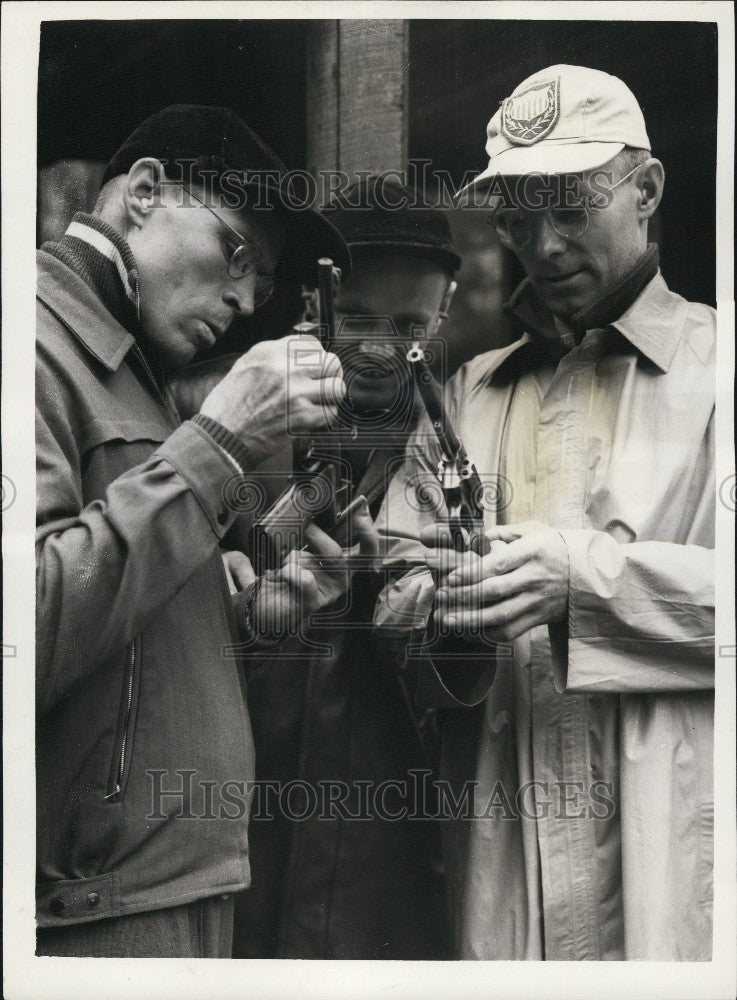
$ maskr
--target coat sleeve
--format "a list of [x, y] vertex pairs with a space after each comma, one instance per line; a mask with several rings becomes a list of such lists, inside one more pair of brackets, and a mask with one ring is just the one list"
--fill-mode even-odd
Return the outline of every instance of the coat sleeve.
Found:
[[232, 465], [206, 432], [190, 422], [183, 423], [147, 460], [110, 483], [103, 498], [83, 505], [81, 462], [68, 419], [59, 410], [37, 411], [37, 515], [36, 546], [37, 592], [37, 703], [39, 712], [49, 708], [102, 661], [127, 645], [177, 593], [192, 574], [211, 556], [234, 517], [223, 501], [223, 484], [233, 473]]
[[582, 529], [560, 531], [568, 548], [570, 563], [568, 626], [550, 626], [556, 686], [561, 690], [615, 693], [681, 692], [714, 688], [714, 551], [703, 546], [655, 541], [620, 544], [606, 532]]

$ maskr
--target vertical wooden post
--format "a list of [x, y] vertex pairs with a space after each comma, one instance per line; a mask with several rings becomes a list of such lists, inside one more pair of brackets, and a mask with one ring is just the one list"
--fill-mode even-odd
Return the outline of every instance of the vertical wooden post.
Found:
[[353, 178], [358, 171], [380, 172], [405, 169], [407, 160], [408, 108], [408, 22], [401, 20], [314, 21], [309, 25], [307, 48], [307, 167], [315, 176], [319, 170], [341, 170]]
[[337, 170], [339, 165], [339, 21], [316, 21], [309, 23], [307, 41], [306, 161], [308, 170], [316, 177], [319, 170]]

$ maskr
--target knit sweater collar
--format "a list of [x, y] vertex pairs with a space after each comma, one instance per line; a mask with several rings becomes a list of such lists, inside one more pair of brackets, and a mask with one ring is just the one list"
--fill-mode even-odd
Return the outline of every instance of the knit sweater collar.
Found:
[[115, 319], [138, 338], [140, 330], [137, 313], [138, 271], [133, 254], [125, 239], [110, 226], [98, 217], [84, 213], [76, 213], [60, 241], [45, 243], [42, 249], [63, 262], [89, 285]]

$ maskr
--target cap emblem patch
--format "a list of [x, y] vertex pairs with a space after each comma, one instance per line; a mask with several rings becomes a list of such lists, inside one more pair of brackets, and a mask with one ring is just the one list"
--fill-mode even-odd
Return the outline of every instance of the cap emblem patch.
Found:
[[505, 99], [502, 104], [501, 115], [501, 132], [509, 142], [519, 145], [528, 146], [537, 142], [550, 133], [558, 121], [560, 113], [560, 76], [553, 80], [538, 83], [519, 94]]

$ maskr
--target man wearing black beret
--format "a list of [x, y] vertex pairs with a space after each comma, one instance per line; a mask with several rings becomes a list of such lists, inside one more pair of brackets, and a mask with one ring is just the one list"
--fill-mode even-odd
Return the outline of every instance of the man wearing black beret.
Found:
[[[371, 625], [376, 598], [384, 580], [375, 572], [355, 573], [349, 596], [327, 610], [323, 620], [275, 648], [249, 673], [249, 699], [262, 797], [249, 829], [255, 876], [251, 888], [237, 897], [233, 957], [270, 958], [436, 960], [446, 956], [446, 896], [437, 825], [428, 818], [433, 804], [422, 797], [434, 763], [433, 720], [418, 713], [397, 667], [373, 641]], [[354, 269], [337, 292], [335, 351], [343, 366], [346, 394], [339, 409], [341, 453], [357, 493], [366, 495], [372, 514], [376, 514], [417, 418], [413, 378], [404, 357], [411, 341], [433, 339], [452, 298], [453, 277], [460, 264], [445, 214], [422, 204], [417, 193], [384, 176], [372, 176], [349, 188], [329, 215], [350, 246]], [[267, 796], [267, 784], [285, 790], [294, 782], [292, 796]]]
[[[95, 211], [75, 216], [64, 237], [39, 251], [37, 350], [37, 756], [38, 954], [51, 955], [210, 957], [230, 955], [234, 893], [250, 884], [245, 783], [253, 776], [253, 750], [241, 664], [226, 652], [250, 629], [244, 604], [229, 595], [218, 545], [236, 517], [227, 502], [229, 482], [287, 444], [290, 433], [310, 433], [333, 419], [344, 392], [340, 363], [313, 338], [302, 338], [299, 368], [290, 368], [290, 337], [258, 345], [238, 360], [192, 418], [183, 422], [162, 394], [163, 378], [219, 339], [237, 316], [249, 316], [270, 295], [281, 274], [303, 277], [323, 253], [349, 271], [350, 255], [335, 228], [314, 212], [256, 211], [265, 193], [245, 179], [238, 204], [210, 197], [247, 170], [275, 185], [286, 170], [268, 147], [229, 109], [178, 105], [152, 116], [125, 142], [108, 167]], [[322, 601], [316, 556], [308, 553], [282, 577], [282, 591], [299, 616]], [[225, 810], [221, 792], [234, 778], [242, 782], [235, 805]]]

